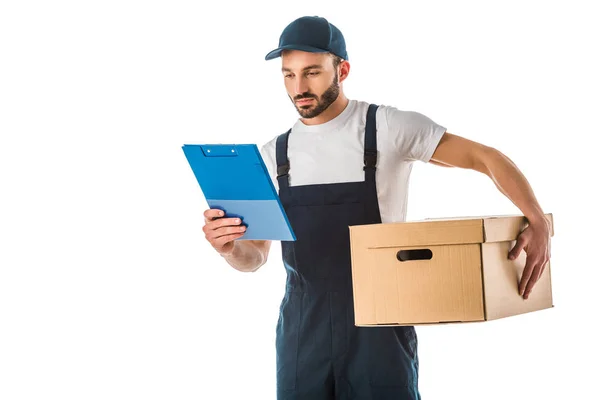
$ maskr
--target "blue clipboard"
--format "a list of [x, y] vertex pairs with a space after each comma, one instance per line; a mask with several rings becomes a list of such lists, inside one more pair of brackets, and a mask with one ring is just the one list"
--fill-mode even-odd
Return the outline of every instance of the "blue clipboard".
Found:
[[256, 145], [252, 144], [183, 144], [182, 149], [210, 208], [224, 210], [226, 218], [239, 217], [247, 228], [245, 234], [239, 240], [270, 240], [295, 241], [296, 238], [264, 162]]

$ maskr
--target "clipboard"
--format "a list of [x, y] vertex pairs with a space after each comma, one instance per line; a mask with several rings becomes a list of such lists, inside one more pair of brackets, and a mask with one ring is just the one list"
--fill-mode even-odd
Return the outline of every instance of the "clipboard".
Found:
[[295, 241], [296, 237], [291, 226], [258, 148], [255, 144], [183, 144], [182, 149], [210, 208], [223, 210], [226, 218], [240, 218], [247, 228], [244, 236], [235, 240], [268, 240]]

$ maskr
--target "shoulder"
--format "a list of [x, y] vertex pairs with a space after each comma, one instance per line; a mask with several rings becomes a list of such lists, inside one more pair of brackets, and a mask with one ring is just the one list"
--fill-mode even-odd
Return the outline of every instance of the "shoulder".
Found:
[[273, 163], [275, 160], [276, 143], [279, 135], [277, 135], [270, 140], [260, 146], [259, 149], [261, 155], [264, 160], [268, 165]]
[[261, 153], [269, 152], [270, 151], [274, 150], [276, 146], [276, 142], [279, 135], [277, 135], [270, 140], [260, 146], [260, 149]]
[[412, 127], [432, 124], [433, 122], [429, 117], [420, 112], [400, 109], [394, 106], [388, 105], [381, 105], [378, 111], [380, 112], [381, 117], [389, 127], [394, 128]]
[[278, 138], [286, 132], [281, 132], [283, 133], [278, 134], [271, 139], [259, 146], [258, 146], [260, 154], [266, 163], [271, 165], [275, 165], [276, 159], [276, 154], [277, 142]]
[[276, 147], [277, 135], [274, 138], [263, 144], [259, 147], [259, 151], [261, 156], [268, 171], [272, 181], [276, 184], [275, 172], [277, 168], [276, 165]]
[[[377, 126], [386, 129], [390, 127], [406, 126], [427, 124], [432, 122], [430, 118], [420, 112], [409, 110], [404, 110], [392, 105], [375, 103], [378, 106], [376, 114]], [[365, 120], [370, 103], [365, 101], [357, 101], [356, 103], [355, 112], [361, 114]]]

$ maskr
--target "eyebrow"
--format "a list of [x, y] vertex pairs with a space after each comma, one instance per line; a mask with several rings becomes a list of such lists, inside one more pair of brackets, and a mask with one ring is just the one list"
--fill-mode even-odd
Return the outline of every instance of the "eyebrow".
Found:
[[[317, 64], [313, 64], [303, 68], [302, 70], [305, 71], [311, 69], [323, 69], [322, 65]], [[291, 69], [283, 67], [282, 70], [282, 72], [291, 72]]]

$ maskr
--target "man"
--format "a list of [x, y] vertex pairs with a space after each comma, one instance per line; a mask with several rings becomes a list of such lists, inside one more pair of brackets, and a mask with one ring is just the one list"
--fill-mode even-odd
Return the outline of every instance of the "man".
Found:
[[[412, 163], [418, 160], [443, 166], [473, 169], [489, 176], [501, 191], [521, 209], [529, 223], [508, 256], [515, 257], [524, 249], [527, 254], [527, 262], [519, 287], [520, 293], [527, 298], [549, 258], [550, 228], [526, 179], [512, 162], [497, 150], [450, 133], [424, 115], [347, 99], [341, 85], [348, 76], [350, 68], [343, 34], [323, 17], [302, 17], [289, 24], [280, 36], [279, 47], [268, 54], [266, 60], [282, 57], [282, 72], [287, 92], [301, 117], [288, 132], [276, 137], [260, 149], [297, 237], [296, 242], [282, 242], [283, 261], [287, 272], [286, 291], [281, 305], [276, 338], [278, 399], [419, 399], [417, 340], [414, 326], [363, 328], [354, 326], [348, 225], [404, 221], [408, 182]], [[235, 241], [243, 236], [244, 228], [239, 220], [221, 217], [219, 210], [206, 210], [204, 231], [207, 239], [231, 266], [241, 271], [255, 271], [266, 262], [271, 241]]]

